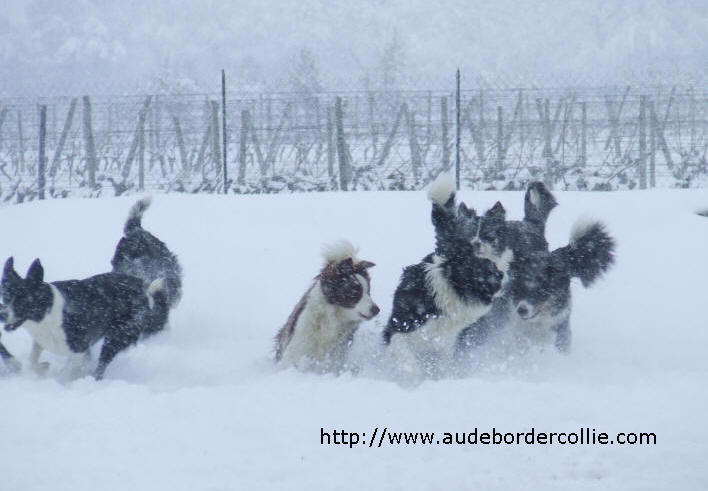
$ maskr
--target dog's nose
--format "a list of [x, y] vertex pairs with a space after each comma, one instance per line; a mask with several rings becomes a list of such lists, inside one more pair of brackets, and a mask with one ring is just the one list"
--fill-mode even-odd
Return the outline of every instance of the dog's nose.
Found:
[[379, 314], [380, 310], [378, 306], [375, 303], [371, 309], [371, 316], [373, 317]]
[[524, 317], [528, 316], [529, 312], [530, 312], [528, 307], [524, 305], [520, 305], [517, 310], [518, 314], [522, 317]]

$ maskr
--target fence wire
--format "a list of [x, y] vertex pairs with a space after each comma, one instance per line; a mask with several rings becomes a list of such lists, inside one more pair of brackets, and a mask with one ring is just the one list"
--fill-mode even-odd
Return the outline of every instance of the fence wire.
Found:
[[[118, 195], [131, 192], [252, 193], [342, 190], [415, 190], [423, 188], [439, 173], [456, 165], [456, 97], [454, 85], [436, 90], [277, 91], [247, 91], [235, 86], [227, 86], [225, 108], [219, 90], [125, 95], [29, 96], [0, 98], [0, 197], [9, 204], [39, 197], [39, 106], [47, 106], [45, 150], [46, 197]], [[557, 190], [600, 190], [704, 187], [708, 185], [708, 92], [705, 87], [683, 85], [525, 88], [463, 87], [460, 93], [460, 186], [470, 189], [521, 189], [531, 180], [542, 180]], [[226, 142], [222, 141], [222, 112], [226, 110]], [[224, 187], [223, 156], [226, 151], [227, 180]]]

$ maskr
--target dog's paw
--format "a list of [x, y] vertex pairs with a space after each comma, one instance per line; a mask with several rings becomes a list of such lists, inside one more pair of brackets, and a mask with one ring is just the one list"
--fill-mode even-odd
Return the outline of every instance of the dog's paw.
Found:
[[6, 366], [11, 373], [16, 373], [20, 372], [22, 368], [22, 364], [16, 359], [14, 357], [10, 357], [3, 360]]
[[50, 366], [50, 363], [45, 361], [46, 362], [39, 362], [32, 365], [31, 367], [34, 372], [39, 375], [42, 376], [46, 374]]

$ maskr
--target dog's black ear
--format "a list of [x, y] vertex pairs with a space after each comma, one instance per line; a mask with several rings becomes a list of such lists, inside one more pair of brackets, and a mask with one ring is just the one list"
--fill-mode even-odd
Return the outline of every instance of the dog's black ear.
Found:
[[525, 196], [525, 213], [524, 220], [538, 223], [544, 226], [551, 211], [558, 203], [553, 195], [542, 182], [536, 182], [530, 183]]
[[476, 217], [476, 213], [474, 209], [472, 208], [468, 208], [466, 204], [467, 203], [461, 202], [458, 208], [458, 214], [467, 218], [474, 218]]
[[504, 221], [506, 214], [505, 210], [502, 204], [498, 200], [493, 207], [486, 212], [486, 217], [492, 220]]
[[27, 271], [26, 280], [31, 282], [35, 284], [40, 284], [43, 280], [43, 268], [39, 259], [37, 257], [32, 263]]
[[16, 274], [14, 270], [14, 259], [11, 255], [6, 261], [4, 268], [3, 277], [11, 276], [14, 272], [15, 276]]

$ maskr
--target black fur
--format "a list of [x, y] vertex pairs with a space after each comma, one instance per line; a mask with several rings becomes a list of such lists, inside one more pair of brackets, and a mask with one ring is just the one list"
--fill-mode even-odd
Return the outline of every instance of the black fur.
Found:
[[506, 221], [505, 210], [499, 201], [485, 216], [476, 232], [472, 234], [472, 241], [478, 254], [484, 242], [489, 245], [496, 256], [501, 256], [506, 249], [511, 250], [513, 257], [507, 273], [507, 278], [503, 292], [495, 301], [489, 312], [472, 325], [467, 327], [460, 335], [457, 346], [462, 350], [483, 344], [491, 332], [507, 323], [515, 304], [513, 294], [529, 275], [537, 275], [532, 266], [538, 257], [548, 255], [548, 245], [545, 235], [545, 227], [549, 214], [558, 205], [555, 198], [542, 182], [533, 182], [528, 186], [524, 199], [524, 218], [520, 221]]
[[176, 256], [169, 250], [165, 244], [143, 228], [141, 224], [142, 215], [149, 206], [150, 199], [142, 199], [133, 206], [124, 227], [124, 235], [118, 243], [111, 263], [113, 272], [131, 275], [142, 279], [146, 285], [159, 278], [164, 279], [164, 293], [169, 307], [173, 308], [181, 298], [181, 282], [182, 270]]
[[555, 345], [561, 352], [569, 349], [571, 336], [570, 325], [571, 292], [570, 288], [571, 278], [578, 277], [586, 288], [590, 286], [609, 269], [614, 262], [615, 241], [608, 233], [604, 225], [597, 222], [586, 228], [566, 246], [558, 248], [551, 252], [537, 251], [520, 257], [516, 263], [516, 270], [508, 289], [493, 310], [461, 333], [458, 342], [458, 349], [462, 352], [483, 344], [490, 332], [502, 328], [513, 319], [521, 323], [532, 320], [543, 322], [556, 334]]
[[[73, 353], [85, 353], [100, 339], [104, 340], [94, 375], [96, 379], [102, 378], [107, 366], [118, 353], [136, 342], [141, 335], [162, 329], [167, 320], [168, 307], [165, 294], [159, 289], [152, 294], [153, 305], [151, 309], [146, 288], [142, 280], [133, 276], [115, 273], [105, 273], [82, 280], [59, 281], [51, 283], [61, 294], [65, 302], [62, 314], [61, 328], [65, 333], [67, 346]], [[14, 270], [13, 258], [9, 258], [5, 265], [2, 280], [2, 290], [3, 302], [11, 312], [11, 323], [6, 324], [5, 330], [15, 330], [28, 320], [39, 322], [51, 311], [54, 302], [50, 284], [43, 281], [43, 269], [38, 259], [31, 264], [25, 279], [21, 278]]]
[[436, 262], [451, 287], [460, 298], [467, 301], [477, 301], [486, 304], [491, 303], [493, 296], [500, 290], [503, 273], [499, 271], [491, 261], [477, 257], [467, 235], [472, 223], [478, 219], [474, 211], [466, 208], [455, 209], [455, 194], [453, 192], [443, 205], [433, 202], [431, 216], [435, 231], [436, 244], [434, 253], [427, 256], [419, 263], [405, 268], [394, 296], [392, 314], [383, 333], [384, 343], [389, 344], [392, 335], [396, 332], [406, 333], [416, 330], [428, 320], [442, 314], [434, 302], [435, 293], [427, 279], [427, 269]]

